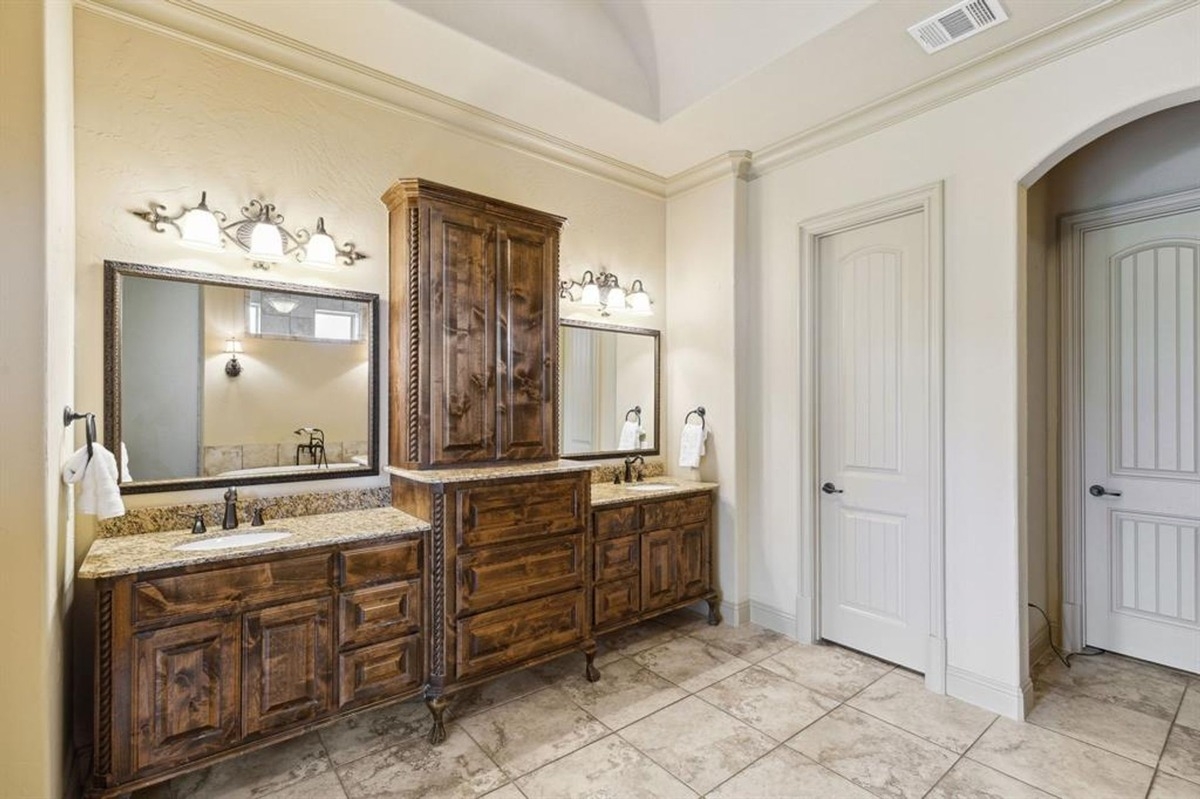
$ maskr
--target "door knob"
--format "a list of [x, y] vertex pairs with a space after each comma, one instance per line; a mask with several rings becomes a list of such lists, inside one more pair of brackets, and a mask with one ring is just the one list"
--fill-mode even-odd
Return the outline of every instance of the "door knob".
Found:
[[825, 493], [831, 495], [844, 493], [843, 489], [839, 489], [831, 482], [826, 482], [821, 486], [821, 490]]
[[1107, 496], [1119, 497], [1122, 496], [1122, 492], [1108, 490], [1104, 487], [1098, 484], [1094, 484], [1089, 487], [1088, 491], [1090, 495], [1097, 498]]

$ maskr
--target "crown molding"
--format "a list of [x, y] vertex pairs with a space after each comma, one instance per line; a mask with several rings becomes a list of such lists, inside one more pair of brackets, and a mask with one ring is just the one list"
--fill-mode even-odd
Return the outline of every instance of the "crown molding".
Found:
[[659, 198], [665, 197], [666, 182], [663, 177], [439, 93], [255, 25], [190, 0], [162, 0], [153, 3], [136, 0], [74, 0], [78, 8], [221, 54], [227, 57], [387, 108], [489, 144], [501, 146]]
[[1106, 4], [1089, 9], [963, 65], [755, 151], [753, 158], [751, 179], [756, 178], [818, 153], [829, 150], [919, 115], [1143, 26], [1200, 4], [1200, 0], [1168, 0], [1156, 3], [1127, 2], [1109, 0]]
[[666, 181], [666, 197], [675, 197], [720, 179], [731, 176], [737, 179], [748, 179], [751, 173], [753, 154], [747, 150], [738, 150], [721, 154], [698, 164], [673, 176]]

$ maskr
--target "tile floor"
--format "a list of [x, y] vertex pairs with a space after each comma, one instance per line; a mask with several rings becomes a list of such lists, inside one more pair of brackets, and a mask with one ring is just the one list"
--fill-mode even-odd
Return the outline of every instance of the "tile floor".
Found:
[[435, 748], [423, 738], [429, 724], [423, 703], [409, 702], [357, 716], [297, 739], [134, 794], [134, 799], [230, 799], [245, 797], [292, 799], [418, 798], [563, 799], [570, 797], [707, 797], [726, 799], [777, 797], [892, 797], [941, 799], [1054, 797], [1200, 799], [1200, 678], [1114, 656], [1076, 657], [1068, 670], [1055, 661], [1040, 668], [1034, 680], [1038, 701], [1027, 723], [1017, 723], [924, 689], [919, 676], [839, 647], [800, 645], [758, 626], [709, 628], [698, 615], [679, 613], [603, 639], [599, 661], [604, 678], [594, 685], [583, 680], [583, 657], [576, 654], [460, 694], [448, 712], [448, 741]]

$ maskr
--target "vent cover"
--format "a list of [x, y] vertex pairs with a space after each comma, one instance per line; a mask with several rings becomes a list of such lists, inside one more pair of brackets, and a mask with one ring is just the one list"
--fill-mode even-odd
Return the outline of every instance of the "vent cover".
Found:
[[908, 31], [927, 53], [933, 53], [1007, 20], [1008, 16], [997, 0], [964, 0], [909, 28]]

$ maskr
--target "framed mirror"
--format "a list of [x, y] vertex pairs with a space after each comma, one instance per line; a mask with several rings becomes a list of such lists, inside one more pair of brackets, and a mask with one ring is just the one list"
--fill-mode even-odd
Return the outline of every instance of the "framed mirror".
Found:
[[105, 446], [118, 455], [124, 442], [131, 479], [121, 483], [122, 494], [376, 475], [378, 471], [378, 350], [379, 300], [377, 294], [272, 282], [120, 262], [105, 261]]
[[660, 331], [563, 319], [559, 330], [560, 395], [560, 451], [563, 458], [592, 459], [628, 456], [632, 454], [655, 455], [659, 454], [660, 384]]

